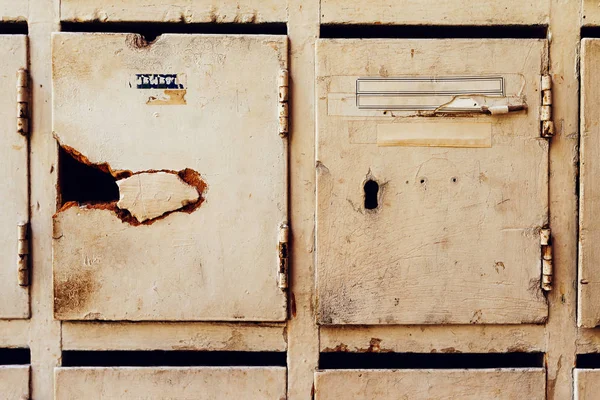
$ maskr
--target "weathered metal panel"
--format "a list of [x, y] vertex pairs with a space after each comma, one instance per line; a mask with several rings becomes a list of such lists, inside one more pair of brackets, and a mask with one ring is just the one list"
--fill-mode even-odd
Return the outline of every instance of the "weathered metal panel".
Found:
[[9, 22], [19, 21], [23, 21], [27, 19], [28, 14], [29, 10], [29, 0], [0, 0], [0, 21]]
[[597, 118], [599, 109], [598, 104], [600, 100], [600, 90], [598, 86], [600, 75], [600, 40], [587, 38], [582, 40], [581, 59], [581, 133], [580, 152], [581, 156], [580, 177], [579, 262], [578, 303], [578, 325], [585, 327], [592, 328], [600, 324], [600, 268], [598, 264], [600, 260], [600, 252], [597, 245], [600, 238], [600, 222], [597, 217], [600, 210], [600, 164], [597, 159], [600, 149], [600, 125]]
[[[489, 324], [544, 323], [548, 313], [546, 300], [540, 289], [541, 267], [540, 229], [548, 223], [548, 141], [540, 137], [540, 82], [547, 60], [546, 40], [377, 40], [319, 40], [317, 47], [317, 269], [318, 321], [322, 324]], [[423, 134], [417, 147], [403, 143], [380, 143], [381, 126], [401, 130], [410, 123], [417, 124], [413, 130]], [[527, 109], [500, 115], [487, 115], [484, 110], [501, 103]], [[488, 135], [489, 146], [473, 146], [465, 137]], [[440, 142], [434, 132], [449, 124], [456, 124]], [[500, 93], [483, 81], [501, 78]]]
[[7, 400], [16, 400], [29, 399], [30, 391], [29, 387], [30, 385], [30, 366], [0, 366], [0, 398]]
[[0, 319], [29, 318], [29, 287], [19, 285], [18, 266], [18, 224], [28, 222], [28, 156], [27, 137], [18, 133], [17, 120], [17, 73], [20, 69], [27, 68], [27, 37], [22, 35], [0, 35], [0, 119], [3, 123], [0, 127], [0, 158], [2, 165], [0, 169], [0, 200], [2, 204], [2, 211], [0, 215]]
[[[60, 319], [152, 320], [216, 320], [277, 321], [286, 319], [286, 294], [278, 285], [278, 227], [287, 220], [287, 139], [279, 136], [278, 98], [280, 69], [287, 67], [287, 37], [280, 36], [164, 35], [147, 44], [139, 36], [126, 34], [54, 34], [53, 50], [54, 135], [65, 150], [84, 164], [95, 165], [113, 175], [120, 187], [120, 201], [109, 203], [66, 204], [54, 217], [54, 268], [55, 316]], [[174, 175], [200, 194], [199, 199], [181, 195], [177, 186], [160, 184], [163, 173]], [[173, 213], [174, 187], [181, 206]], [[152, 211], [152, 215], [137, 212], [140, 205]], [[124, 182], [142, 176], [134, 186]]]
[[550, 0], [506, 0], [502, 1], [490, 0], [469, 1], [465, 0], [402, 0], [398, 1], [388, 0], [321, 0], [321, 22], [326, 24], [337, 23], [368, 24], [430, 25], [543, 25], [548, 23], [550, 7]]
[[545, 370], [541, 369], [447, 370], [332, 370], [316, 372], [315, 381], [315, 400], [349, 399], [358, 400], [393, 400], [400, 399], [423, 400], [443, 400], [450, 399], [473, 400], [519, 400], [523, 399], [536, 400], [546, 399], [545, 380]]
[[178, 22], [193, 23], [206, 22], [229, 23], [252, 23], [283, 22], [287, 21], [287, 10], [286, 3], [278, 0], [228, 0], [222, 1], [206, 0], [122, 0], [118, 2], [107, 0], [61, 0], [61, 21], [84, 22], [89, 21], [112, 22], [134, 21], [139, 22]]
[[590, 369], [574, 369], [573, 372], [574, 376], [575, 400], [592, 400], [597, 399], [600, 392], [600, 370]]
[[162, 368], [56, 368], [55, 373], [55, 400], [108, 399], [130, 400], [139, 399], [158, 399], [233, 400], [243, 399], [264, 400], [281, 400], [286, 398], [286, 368], [272, 367], [199, 368], [201, 367], [175, 368], [160, 367]]

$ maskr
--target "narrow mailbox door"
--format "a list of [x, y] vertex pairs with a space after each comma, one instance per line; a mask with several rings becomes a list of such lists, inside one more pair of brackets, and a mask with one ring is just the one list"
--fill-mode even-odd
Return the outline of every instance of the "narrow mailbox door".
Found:
[[0, 398], [10, 400], [30, 399], [30, 367], [27, 365], [12, 365], [6, 366], [0, 365]]
[[23, 35], [0, 35], [0, 119], [2, 123], [0, 127], [0, 158], [2, 165], [0, 169], [0, 200], [2, 204], [0, 219], [0, 319], [20, 319], [29, 317], [29, 292], [27, 286], [19, 286], [28, 282], [19, 280], [18, 245], [18, 225], [28, 222], [28, 152], [26, 135], [21, 134], [17, 125], [17, 116], [18, 106], [17, 97], [18, 71], [27, 69], [27, 37]]
[[598, 117], [600, 96], [600, 39], [582, 39], [581, 64], [581, 132], [580, 201], [580, 237], [578, 298], [578, 325], [588, 328], [593, 328], [600, 324], [600, 252], [598, 248], [598, 241], [600, 237], [600, 187], [598, 155], [600, 151], [600, 126]]
[[319, 40], [317, 48], [317, 252], [318, 321], [322, 324], [490, 324], [543, 323], [547, 316], [547, 304], [540, 287], [541, 269], [540, 230], [548, 220], [548, 141], [540, 137], [540, 84], [547, 60], [546, 40]]
[[53, 259], [56, 318], [62, 319], [153, 320], [224, 320], [279, 321], [286, 318], [285, 282], [278, 280], [281, 231], [287, 220], [286, 138], [280, 136], [279, 95], [287, 62], [287, 38], [283, 36], [165, 35], [150, 44], [134, 34], [58, 34], [53, 37], [53, 132], [61, 147], [60, 185], [62, 204], [54, 219], [55, 226]]

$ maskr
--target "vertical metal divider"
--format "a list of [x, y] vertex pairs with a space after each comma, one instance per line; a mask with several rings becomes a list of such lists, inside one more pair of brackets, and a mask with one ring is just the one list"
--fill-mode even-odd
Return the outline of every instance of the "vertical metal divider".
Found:
[[319, 34], [320, 12], [320, 0], [288, 0], [288, 32], [290, 47], [290, 131], [289, 136], [290, 160], [290, 185], [291, 267], [289, 297], [290, 305], [290, 317], [287, 327], [288, 359], [288, 399], [293, 400], [311, 399], [314, 394], [314, 373], [318, 365], [319, 349], [319, 330], [314, 317], [315, 303], [314, 235], [315, 219], [315, 80], [315, 43]]

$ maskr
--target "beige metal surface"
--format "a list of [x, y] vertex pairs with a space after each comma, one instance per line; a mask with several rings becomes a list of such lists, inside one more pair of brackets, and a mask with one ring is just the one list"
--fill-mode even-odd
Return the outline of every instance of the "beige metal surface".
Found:
[[[58, 319], [154, 320], [221, 320], [278, 321], [286, 318], [286, 296], [277, 283], [278, 258], [277, 243], [280, 225], [287, 220], [287, 142], [278, 135], [278, 77], [280, 69], [287, 67], [287, 38], [277, 36], [164, 35], [151, 44], [139, 46], [138, 36], [123, 34], [55, 34], [54, 39], [54, 133], [60, 144], [94, 164], [106, 163], [116, 177], [124, 171], [156, 173], [161, 170], [175, 171], [201, 193], [202, 201], [187, 209], [137, 224], [118, 217], [119, 205], [66, 206], [55, 217], [54, 273], [55, 314]], [[186, 104], [153, 105], [149, 103], [162, 89], [137, 89], [144, 84], [136, 74], [177, 74], [176, 89], [164, 89], [166, 96], [182, 91]], [[144, 186], [144, 198], [170, 198], [164, 192], [168, 187]]]
[[210, 351], [286, 351], [287, 345], [285, 338], [285, 324], [270, 325], [264, 324], [260, 325], [239, 323], [233, 324], [207, 323], [153, 323], [81, 322], [66, 322], [62, 324], [62, 348], [66, 350], [187, 350]]
[[492, 353], [515, 352], [544, 352], [546, 345], [543, 326], [537, 325], [504, 326], [486, 325], [482, 326], [464, 325], [410, 326], [392, 326], [383, 325], [366, 327], [344, 326], [323, 326], [320, 330], [320, 346], [321, 352], [370, 352], [431, 353]]
[[28, 15], [29, 9], [29, 0], [0, 0], [0, 22], [7, 22], [22, 21], [26, 20]]
[[27, 37], [22, 35], [0, 35], [0, 118], [3, 122], [0, 128], [0, 158], [2, 165], [0, 172], [0, 200], [2, 207], [0, 218], [0, 319], [28, 318], [30, 314], [29, 307], [29, 288], [19, 286], [18, 271], [17, 225], [21, 223], [27, 223], [29, 219], [28, 200], [28, 155], [27, 138], [17, 132], [17, 72], [23, 68], [27, 69]]
[[465, 400], [490, 400], [494, 399], [513, 400], [527, 399], [532, 400], [545, 400], [545, 371], [541, 369], [498, 369], [494, 370], [333, 370], [316, 372], [315, 400], [349, 399], [358, 400], [393, 400], [397, 399], [426, 400], [458, 399]]
[[127, 21], [154, 22], [183, 22], [190, 23], [207, 22], [230, 23], [250, 23], [281, 22], [286, 21], [287, 16], [285, 2], [278, 0], [227, 0], [221, 1], [211, 0], [121, 0], [117, 2], [108, 0], [61, 0], [61, 20], [73, 22], [96, 21], [104, 22]]
[[597, 399], [600, 392], [600, 370], [584, 369], [574, 369], [573, 374], [574, 374], [575, 400], [592, 400]]
[[[600, 330], [576, 328], [577, 256], [577, 190], [579, 125], [578, 60], [580, 24], [597, 25], [597, 2], [586, 0], [551, 0], [550, 18], [540, 20], [549, 24], [551, 64], [550, 71], [554, 78], [553, 113], [557, 132], [550, 147], [550, 197], [555, 269], [554, 290], [548, 294], [550, 314], [546, 325], [518, 327], [502, 325], [493, 327], [420, 326], [416, 327], [381, 326], [377, 327], [352, 327], [342, 333], [329, 327], [323, 331], [321, 348], [348, 342], [348, 347], [369, 348], [372, 338], [380, 338], [382, 347], [428, 352], [440, 348], [495, 350], [514, 350], [520, 345], [546, 352], [547, 372], [547, 398], [555, 400], [573, 399], [573, 368], [576, 353], [600, 351]], [[0, 347], [20, 347], [29, 344], [32, 358], [31, 399], [52, 399], [55, 367], [60, 364], [61, 336], [60, 321], [53, 320], [52, 261], [52, 216], [55, 212], [57, 159], [56, 142], [51, 133], [50, 33], [60, 31], [60, 1], [56, 0], [2, 1], [0, 18], [7, 20], [28, 16], [33, 97], [31, 179], [32, 203], [32, 320], [0, 320]], [[288, 399], [310, 399], [319, 349], [319, 340], [314, 313], [315, 304], [313, 254], [314, 198], [314, 44], [318, 36], [321, 14], [319, 0], [289, 0], [281, 2], [277, 19], [284, 20], [289, 13], [291, 108], [291, 203], [293, 240], [291, 244], [292, 270], [290, 305], [290, 320], [285, 331], [288, 344]], [[486, 2], [470, 3], [468, 9], [449, 2], [423, 11], [428, 14], [410, 14], [410, 7], [423, 8], [428, 2], [424, 0], [390, 7], [401, 7], [401, 11], [382, 13], [374, 22], [406, 23], [410, 19], [438, 25], [450, 24], [452, 20], [470, 25], [474, 22], [489, 24], [484, 20], [493, 13], [490, 21], [504, 21], [509, 25], [539, 20], [540, 13], [533, 2], [523, 2], [514, 7], [508, 7], [513, 1], [493, 3], [506, 9], [480, 9]], [[199, 14], [206, 21], [236, 19], [237, 12], [222, 11], [231, 3], [217, 4], [214, 16], [207, 12], [193, 13], [193, 19], [181, 9], [193, 8], [191, 2], [180, 3], [169, 1], [174, 11], [155, 14], [147, 7], [132, 8], [106, 5], [99, 1], [92, 4], [93, 10], [80, 8], [81, 16], [70, 21], [99, 21], [106, 18], [94, 9], [112, 9], [108, 21], [132, 20], [141, 17], [155, 21], [195, 20]], [[116, 345], [134, 349], [172, 344], [168, 339], [151, 340], [152, 330], [137, 335], [128, 327], [117, 329], [119, 322], [106, 325], [116, 331], [111, 337], [127, 338], [128, 344], [115, 339]], [[95, 324], [87, 324], [70, 336], [68, 326], [63, 330], [72, 348], [85, 349], [99, 331]], [[191, 346], [217, 346], [227, 338], [229, 329], [215, 329]], [[354, 14], [367, 15], [381, 2], [365, 2], [369, 9], [341, 4], [339, 14]], [[242, 3], [238, 22], [251, 21], [253, 11], [244, 11]], [[255, 339], [256, 330], [243, 330], [242, 336], [251, 344]], [[187, 329], [172, 331], [175, 337], [187, 338]], [[281, 343], [268, 340], [264, 347], [280, 347]], [[256, 22], [266, 13], [261, 7], [257, 12]], [[424, 335], [413, 341], [408, 340], [422, 331]], [[459, 16], [466, 10], [472, 13], [467, 17]], [[99, 338], [97, 348], [107, 344]], [[22, 10], [17, 12], [5, 12], [8, 8]], [[152, 327], [163, 324], [147, 323]]]
[[600, 150], [600, 127], [597, 117], [599, 111], [600, 91], [598, 87], [600, 75], [600, 39], [582, 39], [581, 60], [581, 146], [580, 193], [580, 230], [579, 277], [578, 324], [583, 327], [592, 328], [600, 324], [600, 269], [598, 265], [600, 254], [597, 243], [600, 238], [600, 223], [597, 216], [600, 211], [600, 184], [598, 154]]
[[550, 9], [550, 0], [506, 0], [502, 1], [490, 0], [471, 1], [463, 0], [402, 0], [398, 1], [390, 0], [322, 0], [322, 23], [378, 24], [453, 25], [515, 25], [543, 25], [547, 23]]
[[29, 392], [30, 376], [30, 366], [4, 366], [0, 365], [0, 399], [5, 400], [16, 400], [29, 399], [30, 391]]
[[[546, 40], [319, 40], [317, 50], [318, 98], [317, 165], [317, 268], [318, 320], [323, 324], [485, 324], [544, 323], [547, 316], [547, 305], [539, 283], [541, 271], [539, 229], [548, 223], [548, 141], [540, 138], [538, 106], [540, 77], [547, 61]], [[491, 148], [474, 148], [458, 143], [451, 147], [381, 147], [370, 139], [370, 133], [382, 125], [417, 122], [435, 132], [437, 123], [465, 123], [466, 130], [475, 122], [491, 125]], [[487, 77], [503, 77], [503, 97], [440, 96], [427, 93], [446, 93], [439, 87], [421, 89], [419, 77], [470, 77], [475, 80]], [[463, 98], [470, 100], [462, 109], [488, 101], [506, 101], [527, 104], [528, 110], [504, 115], [487, 115], [468, 110], [467, 115], [437, 114], [435, 118], [425, 118], [417, 111], [394, 110], [394, 106], [409, 107], [416, 104], [421, 111], [424, 103], [444, 107]], [[387, 85], [378, 89], [377, 98], [387, 101], [383, 106], [361, 108], [361, 83], [369, 79], [377, 79]], [[412, 84], [406, 91], [411, 97], [399, 97], [396, 103], [391, 102], [394, 81], [402, 79]], [[368, 209], [365, 185], [369, 181], [377, 182], [376, 209]], [[451, 78], [468, 88], [468, 94], [477, 89], [464, 78]], [[358, 131], [362, 139], [353, 141], [353, 131]], [[450, 91], [451, 95], [462, 93], [460, 88]], [[462, 137], [459, 129], [455, 129], [457, 140]], [[415, 98], [416, 90], [424, 95]]]
[[239, 367], [233, 368], [211, 368], [207, 367], [173, 368], [57, 368], [55, 375], [55, 400], [108, 399], [130, 400], [137, 399], [158, 399], [235, 400], [242, 399], [265, 400], [285, 400], [286, 373], [284, 368]]
[[596, 26], [600, 25], [600, 4], [595, 0], [581, 0], [582, 2], [583, 10], [582, 8], [581, 21], [583, 26]]

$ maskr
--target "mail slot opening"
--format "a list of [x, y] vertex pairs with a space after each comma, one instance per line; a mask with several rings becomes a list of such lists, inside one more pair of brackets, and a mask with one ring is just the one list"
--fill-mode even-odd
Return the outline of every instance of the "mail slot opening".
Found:
[[378, 203], [379, 185], [375, 180], [369, 179], [364, 183], [365, 200], [364, 205], [365, 209], [372, 210], [378, 208]]

